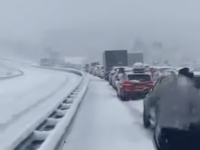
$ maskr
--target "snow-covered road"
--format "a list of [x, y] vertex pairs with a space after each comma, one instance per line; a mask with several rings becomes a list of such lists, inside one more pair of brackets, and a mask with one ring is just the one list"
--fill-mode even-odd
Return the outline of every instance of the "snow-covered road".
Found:
[[39, 102], [50, 96], [60, 89], [67, 82], [68, 78], [67, 74], [65, 73], [48, 70], [44, 70], [35, 68], [25, 68], [27, 69], [23, 69], [24, 73], [24, 75], [19, 77], [7, 80], [1, 80], [0, 83], [0, 127], [7, 124], [8, 123], [14, 119], [12, 118], [16, 118], [16, 115], [19, 116], [19, 114], [23, 113], [28, 109]]
[[[125, 104], [118, 100], [116, 93], [108, 84], [108, 83], [102, 80], [95, 77], [92, 77], [91, 81], [88, 88], [88, 91], [79, 109], [79, 111], [75, 119], [73, 127], [71, 132], [66, 139], [66, 143], [64, 145], [63, 150], [81, 150], [79, 149], [88, 150], [154, 150], [151, 136], [148, 131], [144, 129], [141, 123], [141, 102], [136, 101], [136, 106], [134, 106], [134, 102], [129, 102]], [[136, 107], [136, 113], [130, 109], [134, 110]]]
[[7, 80], [1, 80], [0, 83], [0, 146], [4, 148], [13, 143], [20, 141], [20, 136], [25, 136], [33, 127], [34, 124], [36, 129], [38, 124], [37, 122], [41, 120], [41, 116], [48, 113], [49, 109], [55, 106], [64, 99], [68, 92], [78, 84], [81, 78], [77, 75], [70, 73], [52, 70], [36, 68], [30, 66], [25, 64], [21, 64], [9, 62], [5, 62], [12, 67], [23, 71], [25, 75]]

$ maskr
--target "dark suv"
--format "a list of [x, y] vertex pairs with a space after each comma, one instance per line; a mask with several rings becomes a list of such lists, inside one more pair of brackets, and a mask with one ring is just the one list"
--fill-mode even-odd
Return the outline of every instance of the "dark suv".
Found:
[[[158, 79], [152, 88], [149, 92], [145, 97], [143, 101], [143, 107], [144, 105], [143, 114], [143, 124], [145, 128], [154, 128], [156, 124], [157, 120], [157, 118], [156, 120], [158, 112], [157, 105], [157, 101], [158, 103], [160, 99], [162, 94], [160, 96], [160, 92], [163, 92], [165, 90], [163, 85], [168, 83], [167, 82], [171, 79], [172, 76], [176, 76], [177, 74], [177, 72], [173, 72], [169, 71], [168, 72], [159, 78]], [[200, 89], [200, 72], [194, 72], [194, 76], [193, 80], [194, 86], [198, 89]]]

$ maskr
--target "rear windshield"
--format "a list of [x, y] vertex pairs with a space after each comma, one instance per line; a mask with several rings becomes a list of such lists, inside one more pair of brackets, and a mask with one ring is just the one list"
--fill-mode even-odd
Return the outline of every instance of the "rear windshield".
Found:
[[151, 79], [150, 75], [146, 74], [130, 74], [132, 75], [128, 75], [128, 79], [130, 80], [134, 80], [145, 81], [151, 81]]
[[200, 76], [196, 77], [194, 77], [194, 83], [196, 88], [200, 89]]

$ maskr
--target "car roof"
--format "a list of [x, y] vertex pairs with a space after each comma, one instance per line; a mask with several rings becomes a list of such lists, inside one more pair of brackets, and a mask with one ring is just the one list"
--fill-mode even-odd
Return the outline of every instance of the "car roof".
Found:
[[[164, 72], [162, 76], [167, 76], [171, 75], [167, 73], [171, 73], [169, 72], [172, 71], [177, 75], [178, 75], [178, 70], [174, 69], [170, 69], [165, 71]], [[196, 76], [200, 77], [200, 71], [193, 71], [194, 75], [194, 77], [198, 77]], [[165, 75], [165, 73], [166, 73], [166, 74]]]
[[124, 69], [126, 70], [124, 71], [133, 71], [133, 68], [128, 67]]
[[130, 69], [131, 71], [131, 68], [126, 66], [118, 66], [120, 67], [116, 67], [114, 68], [113, 66], [113, 70], [118, 70], [120, 68], [124, 68], [125, 70]]
[[193, 74], [194, 72], [194, 76], [200, 76], [200, 71], [194, 71]]
[[169, 68], [169, 69], [174, 67], [170, 66], [150, 66], [149, 68], [161, 69], [168, 68]]

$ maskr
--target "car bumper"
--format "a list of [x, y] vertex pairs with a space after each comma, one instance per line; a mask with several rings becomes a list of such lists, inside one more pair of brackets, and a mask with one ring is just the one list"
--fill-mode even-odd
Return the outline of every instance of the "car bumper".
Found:
[[146, 90], [136, 90], [132, 91], [134, 90], [130, 91], [126, 90], [128, 91], [123, 91], [122, 90], [121, 95], [125, 97], [130, 97], [128, 98], [133, 99], [137, 97], [142, 97], [142, 98], [149, 92]]

